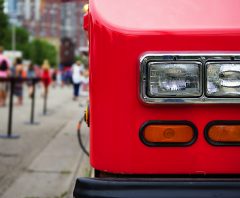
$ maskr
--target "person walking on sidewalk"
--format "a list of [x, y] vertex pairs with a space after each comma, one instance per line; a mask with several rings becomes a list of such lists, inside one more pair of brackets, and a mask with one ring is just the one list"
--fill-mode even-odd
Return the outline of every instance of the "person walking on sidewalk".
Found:
[[[6, 105], [6, 101], [8, 86], [7, 82], [3, 82], [5, 81], [1, 82], [0, 83], [0, 106], [4, 106]], [[1, 79], [5, 79], [9, 76], [8, 65], [6, 61], [4, 59], [0, 64], [0, 77]]]
[[49, 61], [48, 60], [44, 60], [44, 62], [42, 66], [42, 74], [41, 76], [44, 89], [43, 93], [43, 97], [47, 97], [48, 95], [48, 89], [51, 82], [50, 67]]
[[73, 100], [77, 100], [77, 99], [79, 95], [79, 91], [81, 84], [82, 79], [83, 77], [84, 67], [82, 63], [80, 62], [82, 61], [77, 61], [72, 67], [72, 73], [73, 89]]
[[[2, 78], [3, 79], [8, 77], [9, 75], [10, 62], [9, 61], [3, 54], [3, 49], [0, 45], [0, 78]], [[0, 106], [5, 106], [6, 102], [7, 93], [8, 87], [8, 83], [6, 82], [0, 82]]]
[[33, 94], [33, 90], [34, 86], [33, 88], [34, 84], [33, 79], [37, 77], [36, 76], [34, 65], [35, 64], [31, 63], [28, 65], [27, 75], [27, 79], [28, 77], [29, 81], [27, 81], [28, 91], [29, 97], [32, 98]]
[[22, 60], [21, 58], [17, 58], [15, 61], [14, 67], [12, 69], [12, 76], [18, 79], [15, 83], [14, 85], [14, 89], [13, 91], [14, 95], [18, 97], [17, 105], [20, 106], [23, 104], [23, 82], [21, 80], [26, 77], [26, 75], [23, 68]]

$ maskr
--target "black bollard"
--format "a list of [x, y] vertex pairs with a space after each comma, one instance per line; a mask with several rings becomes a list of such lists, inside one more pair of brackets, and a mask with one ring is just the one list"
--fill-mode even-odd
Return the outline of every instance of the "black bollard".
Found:
[[34, 117], [35, 103], [35, 82], [33, 79], [33, 89], [32, 98], [31, 113], [30, 123], [33, 124], [34, 124]]
[[44, 98], [43, 111], [43, 115], [46, 115], [47, 113], [47, 94], [44, 93]]
[[10, 78], [10, 93], [9, 108], [8, 126], [8, 130], [7, 135], [0, 135], [0, 138], [11, 139], [16, 139], [20, 137], [19, 135], [12, 135], [12, 122], [13, 106], [13, 95], [15, 82], [15, 78]]
[[30, 118], [30, 122], [25, 123], [27, 124], [34, 125], [38, 125], [39, 123], [34, 121], [35, 109], [35, 98], [36, 84], [37, 80], [35, 79], [31, 79], [33, 88], [33, 92], [31, 98], [31, 109]]
[[15, 81], [12, 79], [11, 78], [10, 85], [10, 94], [9, 109], [9, 113], [8, 128], [8, 136], [11, 136], [12, 132], [12, 121], [13, 105], [13, 96]]

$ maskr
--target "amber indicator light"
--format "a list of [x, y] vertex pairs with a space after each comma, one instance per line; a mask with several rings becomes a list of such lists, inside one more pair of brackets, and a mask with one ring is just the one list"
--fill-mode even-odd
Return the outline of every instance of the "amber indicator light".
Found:
[[214, 146], [240, 146], [240, 121], [236, 120], [226, 120], [228, 121], [221, 120], [217, 120], [209, 123], [207, 125], [204, 130], [205, 138], [208, 142], [209, 143]]
[[210, 128], [208, 132], [208, 136], [210, 139], [211, 140], [217, 142], [239, 142], [240, 144], [240, 125], [217, 125], [210, 127]]
[[174, 145], [187, 145], [193, 143], [193, 142], [196, 137], [196, 132], [193, 127], [189, 125], [179, 124], [166, 124], [152, 123], [145, 126], [144, 126], [141, 132], [140, 137], [144, 143], [150, 146], [165, 146], [173, 144]]

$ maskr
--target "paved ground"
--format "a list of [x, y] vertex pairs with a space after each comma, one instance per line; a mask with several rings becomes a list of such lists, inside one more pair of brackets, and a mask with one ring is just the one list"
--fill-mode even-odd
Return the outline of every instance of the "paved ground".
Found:
[[[24, 104], [22, 107], [14, 107], [13, 126], [13, 134], [21, 135], [19, 139], [0, 139], [0, 197], [5, 198], [11, 198], [15, 197], [22, 198], [59, 198], [72, 197], [72, 190], [76, 176], [88, 176], [91, 170], [88, 162], [88, 158], [81, 151], [77, 141], [76, 130], [76, 124], [83, 112], [86, 101], [86, 97], [82, 97], [79, 102], [73, 102], [71, 98], [72, 89], [66, 87], [64, 88], [56, 88], [51, 90], [48, 102], [48, 114], [44, 117], [42, 113], [43, 101], [41, 97], [41, 89], [37, 88], [36, 107], [35, 119], [40, 125], [27, 125], [24, 123], [30, 120], [30, 101], [25, 93]], [[8, 107], [0, 108], [0, 134], [5, 134], [7, 130], [7, 125]], [[84, 142], [88, 145], [88, 129], [84, 124], [83, 131]]]

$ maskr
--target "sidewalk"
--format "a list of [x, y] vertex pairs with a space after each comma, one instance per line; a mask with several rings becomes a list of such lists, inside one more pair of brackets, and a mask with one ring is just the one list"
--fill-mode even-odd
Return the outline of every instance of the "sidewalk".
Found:
[[[15, 129], [21, 129], [20, 139], [16, 140], [0, 140], [0, 191], [0, 197], [5, 198], [11, 198], [15, 197], [22, 198], [67, 198], [72, 197], [72, 191], [76, 177], [81, 176], [88, 176], [91, 170], [88, 162], [88, 158], [82, 153], [77, 141], [76, 128], [77, 122], [83, 112], [84, 108], [79, 106], [79, 103], [74, 103], [71, 99], [71, 89], [64, 88], [63, 90], [59, 88], [53, 91], [52, 95], [49, 99], [49, 114], [45, 117], [40, 116], [41, 109], [39, 103], [36, 113], [37, 117], [37, 121], [40, 121], [40, 125], [30, 127], [22, 124], [19, 120], [21, 120], [22, 114], [26, 118], [22, 110], [28, 110], [24, 107], [19, 107], [23, 109], [14, 109], [15, 117], [21, 116], [15, 119], [14, 133], [17, 133]], [[88, 145], [88, 128], [83, 124], [83, 132], [84, 142]], [[0, 116], [2, 112], [7, 110], [0, 110]]]

